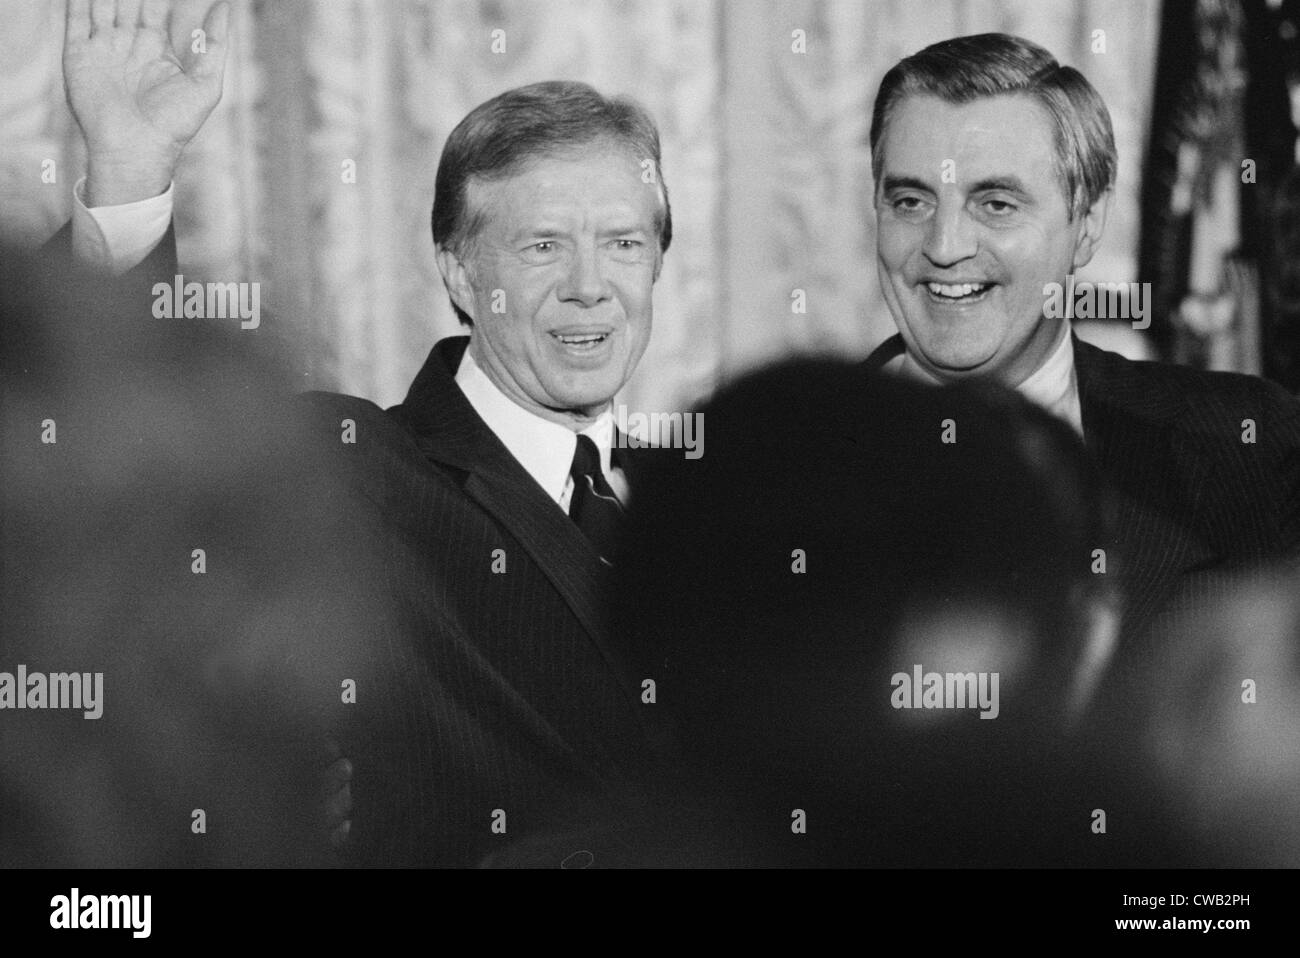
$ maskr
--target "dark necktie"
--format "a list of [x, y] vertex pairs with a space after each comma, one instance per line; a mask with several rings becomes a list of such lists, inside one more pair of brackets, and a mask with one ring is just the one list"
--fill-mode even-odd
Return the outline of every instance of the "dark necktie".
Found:
[[579, 434], [570, 472], [574, 485], [569, 511], [570, 516], [592, 543], [604, 563], [611, 566], [617, 528], [624, 509], [601, 471], [599, 451], [590, 436]]

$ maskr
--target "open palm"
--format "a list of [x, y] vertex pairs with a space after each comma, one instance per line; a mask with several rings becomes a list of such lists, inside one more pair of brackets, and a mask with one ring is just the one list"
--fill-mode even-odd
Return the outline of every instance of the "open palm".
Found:
[[173, 51], [168, 33], [171, 0], [68, 0], [64, 55], [64, 72], [69, 102], [86, 139], [91, 157], [138, 157], [173, 163], [221, 98], [230, 10], [226, 2], [213, 4], [204, 20], [202, 43], [197, 40], [184, 48], [180, 57]]

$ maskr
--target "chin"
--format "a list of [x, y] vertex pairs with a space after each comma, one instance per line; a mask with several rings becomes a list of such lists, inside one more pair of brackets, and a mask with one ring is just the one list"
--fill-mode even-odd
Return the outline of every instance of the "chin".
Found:
[[949, 350], [926, 353], [925, 357], [934, 368], [942, 374], [955, 376], [974, 375], [981, 375], [989, 372], [996, 354], [983, 350], [965, 350], [953, 351]]
[[610, 388], [602, 385], [579, 388], [573, 388], [558, 390], [552, 394], [556, 400], [556, 406], [563, 409], [589, 411], [603, 409], [610, 402], [617, 391], [617, 386]]

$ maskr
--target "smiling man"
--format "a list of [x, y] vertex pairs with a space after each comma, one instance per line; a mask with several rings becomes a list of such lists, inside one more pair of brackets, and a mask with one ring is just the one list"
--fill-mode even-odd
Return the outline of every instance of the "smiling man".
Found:
[[[471, 328], [468, 340], [456, 339], [441, 347], [464, 397], [525, 469], [580, 526], [593, 515], [616, 518], [626, 493], [626, 477], [613, 455], [612, 398], [631, 376], [649, 340], [652, 317], [652, 290], [671, 236], [670, 209], [660, 173], [658, 133], [649, 117], [631, 101], [607, 100], [586, 85], [551, 81], [509, 91], [473, 110], [450, 135], [440, 162], [432, 220], [437, 263], [457, 315]], [[599, 472], [575, 484], [577, 461], [589, 453], [598, 457]], [[607, 565], [612, 544], [605, 529], [595, 528], [591, 540]]]
[[1079, 71], [1058, 64], [1046, 50], [1019, 37], [989, 34], [945, 40], [901, 61], [885, 75], [876, 99], [871, 134], [878, 231], [878, 264], [884, 295], [899, 331], [867, 359], [867, 365], [933, 384], [979, 378], [1013, 388], [1074, 427], [1116, 493], [1115, 535], [1078, 560], [1120, 578], [1128, 597], [1126, 620], [1130, 633], [1173, 605], [1203, 601], [1222, 591], [1225, 571], [1295, 554], [1300, 544], [1300, 405], [1276, 385], [1257, 378], [1128, 360], [1078, 341], [1065, 320], [1044, 315], [1050, 289], [1089, 263], [1102, 237], [1116, 173], [1116, 153], [1109, 114], [1101, 98]]
[[[530, 414], [567, 427], [590, 425], [632, 373], [649, 339], [651, 316], [651, 288], [660, 266], [662, 232], [667, 210], [665, 195], [642, 182], [638, 153], [650, 153], [652, 143], [624, 143], [596, 127], [589, 141], [572, 146], [562, 139], [551, 156], [520, 158], [517, 174], [502, 178], [503, 171], [472, 169], [445, 176], [444, 183], [468, 175], [464, 197], [443, 198], [455, 210], [434, 210], [438, 265], [460, 316], [472, 324], [468, 356], [494, 388]], [[569, 97], [579, 101], [592, 93], [575, 85], [550, 84], [504, 95], [520, 110], [529, 98]], [[453, 140], [443, 163], [461, 165], [460, 153], [476, 147]], [[460, 218], [480, 220], [473, 236]], [[466, 139], [473, 137], [477, 119], [471, 115]], [[641, 138], [651, 140], [650, 129], [642, 129]]]
[[[450, 134], [437, 169], [431, 228], [437, 263], [454, 307], [470, 333], [437, 342], [402, 403], [386, 410], [358, 397], [311, 392], [302, 403], [306, 431], [334, 468], [320, 480], [335, 492], [338, 507], [308, 520], [338, 543], [332, 554], [302, 556], [302, 575], [343, 564], [353, 571], [356, 594], [379, 602], [363, 659], [342, 669], [323, 709], [347, 764], [332, 766], [329, 787], [339, 822], [352, 805], [350, 852], [358, 862], [383, 865], [467, 864], [532, 833], [607, 822], [646, 756], [640, 689], [626, 672], [603, 620], [602, 590], [636, 461], [653, 453], [617, 442], [610, 402], [635, 369], [650, 337], [653, 289], [672, 233], [657, 127], [641, 107], [574, 82], [546, 82], [507, 91], [475, 108]], [[69, 100], [87, 141], [89, 174], [77, 188], [69, 239], [80, 258], [111, 272], [165, 278], [177, 273], [171, 230], [172, 178], [179, 156], [220, 98], [229, 9], [214, 3], [205, 21], [209, 53], [175, 56], [167, 36], [173, 11], [166, 0], [69, 0], [64, 60]], [[353, 555], [380, 555], [379, 563], [348, 563]]]
[[671, 236], [671, 215], [660, 171], [658, 134], [651, 119], [633, 102], [606, 98], [583, 83], [548, 82], [508, 91], [476, 108], [451, 132], [438, 167], [432, 223], [437, 262], [454, 307], [471, 332], [436, 344], [402, 404], [386, 411], [354, 397], [318, 394], [311, 398], [323, 432], [347, 418], [357, 423], [357, 457], [346, 467], [390, 558], [386, 578], [397, 615], [375, 642], [385, 664], [387, 698], [376, 697], [340, 733], [341, 746], [354, 764], [354, 846], [361, 861], [384, 863], [464, 863], [530, 833], [603, 819], [621, 786], [636, 778], [644, 747], [640, 698], [602, 619], [602, 589], [636, 458], [649, 451], [618, 448], [610, 405], [643, 354], [651, 331], [652, 290]]

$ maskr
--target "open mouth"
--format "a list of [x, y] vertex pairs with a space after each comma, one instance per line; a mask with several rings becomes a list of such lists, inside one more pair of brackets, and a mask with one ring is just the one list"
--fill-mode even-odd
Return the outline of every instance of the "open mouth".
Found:
[[608, 331], [598, 332], [556, 332], [550, 334], [567, 348], [579, 352], [591, 352], [596, 350], [611, 337], [612, 332]]
[[993, 283], [960, 283], [950, 284], [934, 282], [928, 282], [924, 285], [932, 299], [938, 302], [953, 304], [961, 304], [974, 303], [982, 300], [993, 287]]

